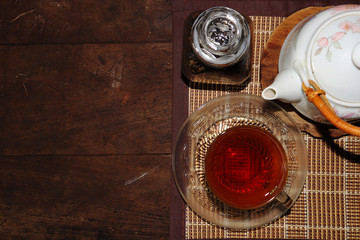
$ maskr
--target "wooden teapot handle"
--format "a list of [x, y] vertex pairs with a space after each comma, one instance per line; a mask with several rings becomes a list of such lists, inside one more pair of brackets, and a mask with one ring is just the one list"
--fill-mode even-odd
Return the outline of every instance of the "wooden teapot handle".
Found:
[[360, 127], [355, 126], [343, 120], [336, 115], [333, 109], [325, 96], [325, 92], [319, 88], [319, 87], [314, 81], [310, 80], [309, 81], [310, 84], [313, 88], [305, 86], [304, 82], [302, 85], [302, 88], [308, 98], [310, 102], [312, 102], [328, 121], [336, 127], [341, 130], [351, 135], [358, 136], [360, 136]]

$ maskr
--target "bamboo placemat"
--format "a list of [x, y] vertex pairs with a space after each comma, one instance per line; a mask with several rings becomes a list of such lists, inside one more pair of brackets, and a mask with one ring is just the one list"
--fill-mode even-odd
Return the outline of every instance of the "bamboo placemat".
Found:
[[[360, 239], [360, 139], [352, 136], [346, 136], [335, 140], [314, 138], [303, 132], [304, 139], [308, 150], [309, 164], [309, 171], [303, 191], [289, 213], [267, 226], [256, 229], [246, 230], [234, 230], [222, 228], [212, 225], [198, 217], [188, 206], [185, 210], [185, 239], [218, 239], [241, 238], [267, 238], [290, 239]], [[207, 85], [191, 84], [189, 90], [189, 114], [209, 100], [222, 95], [240, 92], [257, 95], [261, 95], [260, 74], [260, 58], [266, 42], [274, 30], [284, 19], [283, 17], [256, 16], [251, 17], [254, 23], [254, 54], [251, 81], [243, 84], [236, 89], [206, 89]]]

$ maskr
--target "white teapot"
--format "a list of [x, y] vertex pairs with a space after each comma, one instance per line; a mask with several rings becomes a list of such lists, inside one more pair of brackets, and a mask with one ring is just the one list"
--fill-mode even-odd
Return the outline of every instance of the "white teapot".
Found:
[[324, 123], [331, 123], [348, 133], [355, 135], [360, 135], [360, 127], [355, 132], [349, 132], [347, 128], [354, 128], [348, 121], [360, 119], [360, 5], [341, 5], [330, 8], [308, 17], [296, 25], [288, 35], [281, 49], [278, 66], [280, 71], [272, 84], [263, 90], [262, 95], [263, 99], [272, 100], [279, 99], [286, 102], [290, 102], [300, 113], [313, 120]]

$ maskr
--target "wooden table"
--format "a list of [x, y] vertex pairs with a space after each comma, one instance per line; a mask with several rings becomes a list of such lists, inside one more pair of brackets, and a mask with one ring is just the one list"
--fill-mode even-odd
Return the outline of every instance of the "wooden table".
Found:
[[172, 47], [171, 0], [100, 1], [96, 0], [83, 1], [57, 0], [53, 1], [37, 0], [33, 1], [1, 1], [0, 6], [0, 153], [0, 239], [167, 239], [169, 232], [169, 210], [171, 174], [171, 141]]

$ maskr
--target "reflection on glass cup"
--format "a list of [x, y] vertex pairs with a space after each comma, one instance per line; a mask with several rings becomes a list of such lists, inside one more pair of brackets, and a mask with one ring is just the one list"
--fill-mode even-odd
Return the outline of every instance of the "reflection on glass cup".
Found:
[[292, 119], [280, 106], [256, 96], [244, 94], [231, 94], [210, 101], [195, 111], [184, 124], [179, 134], [173, 153], [173, 171], [178, 189], [187, 204], [199, 215], [206, 220], [223, 227], [243, 229], [257, 227], [271, 222], [284, 214], [293, 204], [298, 197], [303, 187], [307, 171], [307, 155], [302, 135]]

